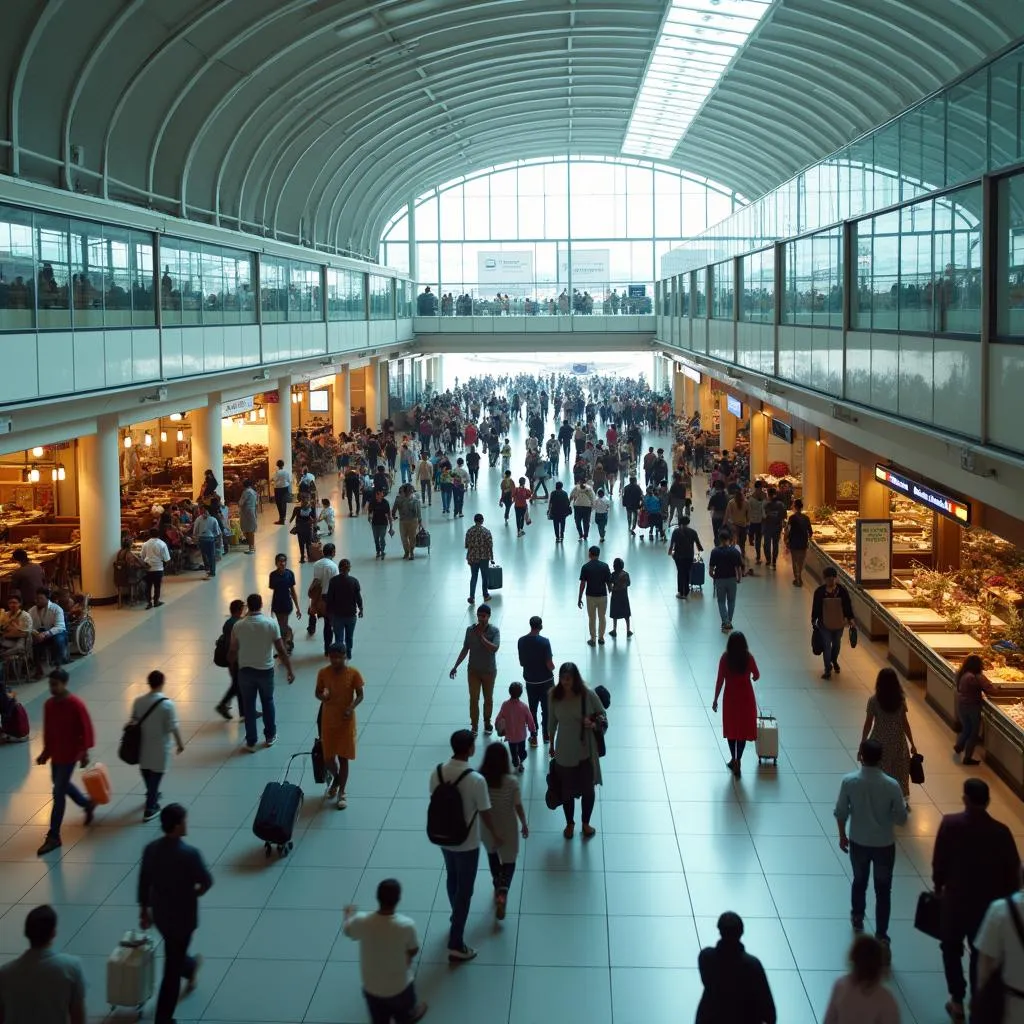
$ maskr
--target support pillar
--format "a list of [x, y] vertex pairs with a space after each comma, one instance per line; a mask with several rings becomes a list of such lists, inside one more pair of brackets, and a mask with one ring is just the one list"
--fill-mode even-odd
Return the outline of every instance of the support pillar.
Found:
[[335, 434], [348, 433], [351, 429], [350, 377], [348, 368], [344, 367], [336, 374], [334, 379], [332, 401], [332, 427]]
[[710, 429], [712, 425], [713, 407], [713, 397], [711, 389], [711, 379], [706, 375], [702, 375], [702, 379], [697, 391], [697, 395], [696, 410], [700, 412], [702, 417], [702, 426], [706, 429]]
[[825, 452], [823, 465], [822, 504], [835, 508], [837, 501], [837, 488], [838, 458], [834, 450], [827, 446], [823, 446]]
[[283, 460], [285, 469], [290, 473], [292, 469], [291, 458], [292, 447], [291, 438], [292, 427], [291, 384], [289, 377], [279, 380], [277, 386], [278, 402], [267, 402], [268, 446], [268, 454], [270, 477], [272, 483], [277, 460]]
[[963, 530], [959, 524], [942, 516], [934, 514], [936, 522], [933, 531], [934, 541], [935, 569], [940, 572], [959, 569], [961, 565], [961, 542]]
[[824, 474], [824, 466], [826, 451], [826, 446], [813, 439], [805, 438], [803, 442], [804, 446], [802, 499], [806, 509], [811, 509], [823, 503]]
[[685, 383], [687, 379], [677, 370], [673, 372], [672, 381], [673, 405], [673, 412], [675, 416], [682, 416], [685, 410]]
[[444, 388], [443, 377], [444, 377], [443, 368], [443, 355], [439, 355], [432, 356], [434, 364], [432, 381], [433, 380], [435, 393], [443, 392]]
[[389, 360], [383, 359], [379, 362], [377, 395], [378, 403], [378, 424], [382, 427], [385, 421], [391, 418], [390, 401], [390, 393]]
[[721, 448], [732, 452], [735, 447], [738, 423], [737, 418], [728, 412], [726, 405], [726, 397], [723, 393], [720, 397], [720, 436]]
[[684, 376], [683, 380], [684, 392], [684, 411], [687, 417], [692, 417], [693, 414], [699, 407], [695, 394], [695, 382], [690, 378]]
[[116, 417], [100, 417], [97, 434], [84, 436], [78, 440], [77, 450], [83, 591], [91, 596], [92, 602], [105, 603], [117, 598], [113, 575], [113, 563], [120, 547], [121, 520], [120, 505], [119, 436]]
[[751, 480], [754, 481], [767, 473], [768, 459], [768, 443], [770, 419], [761, 412], [752, 412], [750, 423], [750, 458]]
[[874, 465], [859, 465], [859, 517], [867, 519], [890, 518], [890, 491], [874, 478]]
[[380, 426], [380, 409], [378, 388], [379, 380], [379, 359], [372, 357], [368, 366], [364, 370], [364, 383], [366, 427], [371, 430], [376, 431]]
[[208, 406], [192, 410], [189, 415], [191, 428], [192, 464], [192, 487], [194, 495], [198, 495], [203, 485], [205, 469], [211, 469], [219, 484], [219, 492], [223, 498], [225, 494], [223, 475], [223, 452], [221, 406], [219, 394], [210, 394]]

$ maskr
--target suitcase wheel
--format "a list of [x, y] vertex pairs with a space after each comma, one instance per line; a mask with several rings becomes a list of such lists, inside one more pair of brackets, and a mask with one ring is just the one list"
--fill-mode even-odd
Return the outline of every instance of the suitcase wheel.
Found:
[[269, 859], [271, 855], [272, 849], [270, 842], [265, 843], [265, 856]]

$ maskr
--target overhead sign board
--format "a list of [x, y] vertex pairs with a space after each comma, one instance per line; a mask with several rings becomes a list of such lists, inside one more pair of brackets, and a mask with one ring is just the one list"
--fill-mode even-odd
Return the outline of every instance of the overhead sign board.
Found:
[[875, 464], [875, 477], [880, 483], [947, 518], [964, 525], [970, 525], [972, 512], [970, 503], [952, 497], [889, 467]]
[[221, 418], [227, 418], [241, 414], [252, 410], [255, 406], [255, 400], [253, 396], [245, 398], [237, 399], [227, 402], [221, 404]]
[[478, 253], [478, 283], [482, 289], [488, 286], [499, 287], [503, 290], [511, 286], [520, 285], [527, 285], [532, 287], [534, 280], [533, 252], [528, 250], [522, 251], [482, 251]]
[[702, 376], [700, 372], [685, 362], [677, 362], [678, 369], [681, 374], [699, 385], [702, 381]]
[[332, 386], [336, 377], [336, 373], [312, 378], [309, 381], [309, 387], [310, 391], [326, 388]]
[[737, 418], [741, 418], [743, 414], [742, 404], [740, 400], [730, 395], [731, 396], [727, 396], [727, 409], [730, 414]]

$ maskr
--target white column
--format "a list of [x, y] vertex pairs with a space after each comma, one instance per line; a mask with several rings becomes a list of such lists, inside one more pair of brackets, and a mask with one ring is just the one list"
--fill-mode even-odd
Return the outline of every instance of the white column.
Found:
[[334, 433], [349, 432], [351, 427], [350, 377], [347, 367], [336, 373], [333, 386], [332, 405], [332, 425]]
[[219, 493], [224, 498], [223, 475], [223, 445], [220, 394], [210, 394], [208, 407], [193, 410], [188, 414], [191, 425], [192, 466], [192, 488], [194, 494], [198, 494], [202, 488], [205, 470], [210, 469], [219, 483]]
[[374, 356], [364, 372], [364, 384], [366, 419], [366, 424], [369, 429], [376, 431], [379, 427], [381, 422], [379, 392], [379, 367], [380, 361]]
[[116, 596], [113, 575], [113, 563], [120, 546], [121, 519], [120, 506], [119, 433], [115, 417], [102, 417], [98, 422], [98, 434], [80, 437], [77, 447], [83, 590], [96, 602], [108, 601]]
[[292, 428], [291, 383], [289, 377], [277, 382], [278, 396], [278, 403], [266, 403], [268, 428], [268, 456], [271, 480], [276, 469], [277, 460], [283, 460], [285, 469], [291, 472], [291, 434]]

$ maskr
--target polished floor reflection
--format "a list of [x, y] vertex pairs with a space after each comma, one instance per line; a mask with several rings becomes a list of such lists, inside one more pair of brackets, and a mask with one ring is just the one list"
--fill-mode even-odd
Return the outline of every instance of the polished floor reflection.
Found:
[[[784, 1024], [818, 1021], [849, 944], [849, 862], [837, 848], [831, 807], [842, 773], [852, 770], [869, 688], [885, 654], [868, 643], [842, 655], [843, 675], [823, 683], [808, 644], [810, 591], [791, 588], [787, 567], [742, 583], [735, 617], [760, 665], [759, 703], [779, 717], [782, 749], [778, 767], [757, 769], [749, 749], [742, 781], [733, 781], [711, 698], [722, 638], [711, 593], [677, 602], [673, 567], [662, 546], [628, 538], [621, 507], [613, 507], [605, 556], [624, 558], [631, 574], [635, 637], [591, 649], [575, 596], [583, 549], [572, 532], [559, 548], [540, 508], [524, 539], [500, 522], [496, 471], [484, 468], [481, 490], [467, 495], [465, 520], [442, 517], [439, 500], [429, 511], [432, 553], [404, 563], [396, 535], [383, 562], [375, 562], [369, 527], [340, 513], [336, 541], [363, 585], [367, 613], [356, 629], [354, 662], [368, 682], [345, 812], [323, 803], [307, 769], [305, 805], [293, 855], [268, 861], [250, 826], [259, 792], [294, 752], [309, 749], [315, 722], [314, 675], [321, 662], [319, 640], [296, 642], [296, 684], [278, 681], [279, 743], [253, 755], [239, 754], [240, 729], [213, 714], [227, 675], [211, 664], [213, 641], [230, 599], [263, 588], [278, 545], [295, 554], [293, 540], [265, 514], [255, 559], [233, 554], [210, 583], [193, 576], [169, 578], [159, 612], [100, 610], [98, 652], [73, 667], [73, 687], [87, 702], [100, 734], [96, 756], [110, 766], [116, 795], [87, 833], [70, 808], [61, 853], [37, 860], [49, 813], [49, 772], [36, 766], [42, 683], [20, 687], [35, 727], [32, 743], [0, 749], [0, 957], [21, 952], [24, 913], [45, 900], [60, 911], [60, 946], [85, 960], [90, 1019], [105, 1020], [105, 956], [135, 921], [136, 859], [157, 825], [142, 825], [142, 781], [116, 759], [116, 744], [129, 707], [154, 666], [166, 672], [188, 745], [165, 780], [164, 796], [190, 807], [191, 838], [212, 865], [216, 885], [204, 899], [195, 948], [207, 957], [198, 990], [178, 1006], [178, 1021], [364, 1022], [355, 945], [340, 934], [342, 904], [369, 906], [378, 880], [396, 874], [405, 886], [402, 910], [417, 920], [423, 941], [416, 982], [434, 1020], [500, 1024], [673, 1024], [692, 1019], [700, 991], [695, 959], [700, 946], [715, 941], [715, 917], [728, 908], [745, 917], [747, 948], [763, 960]], [[498, 691], [518, 675], [515, 642], [532, 614], [542, 614], [557, 660], [576, 660], [590, 684], [604, 683], [612, 693], [608, 750], [591, 843], [563, 840], [561, 815], [543, 806], [545, 758], [532, 756], [522, 777], [532, 835], [524, 843], [505, 922], [494, 924], [483, 862], [467, 939], [481, 952], [478, 961], [452, 971], [445, 960], [447, 909], [440, 856], [424, 836], [428, 773], [446, 756], [448, 734], [467, 722], [465, 675], [447, 678], [469, 618], [462, 536], [475, 511], [487, 516], [506, 583], [493, 600], [493, 620], [502, 631]], [[900, 832], [893, 900], [894, 985], [907, 1021], [940, 1021], [945, 998], [938, 944], [912, 930], [914, 904], [928, 877], [933, 839], [942, 813], [958, 809], [963, 770], [951, 760], [951, 735], [909, 687], [914, 732], [929, 779], [914, 790], [912, 819]], [[994, 790], [993, 812], [1024, 837], [1024, 806], [982, 767]]]

